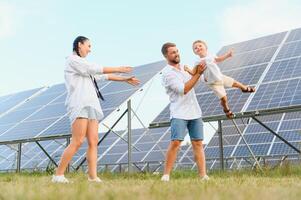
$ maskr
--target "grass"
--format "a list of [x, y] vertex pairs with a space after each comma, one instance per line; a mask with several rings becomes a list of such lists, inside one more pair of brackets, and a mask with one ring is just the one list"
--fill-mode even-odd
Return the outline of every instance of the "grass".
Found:
[[0, 199], [84, 199], [121, 199], [125, 200], [140, 199], [183, 199], [187, 200], [192, 199], [240, 199], [251, 199], [266, 199], [270, 200], [275, 199], [301, 199], [301, 166], [296, 166], [285, 165], [275, 169], [266, 169], [262, 172], [249, 170], [226, 172], [221, 172], [217, 171], [210, 173], [211, 180], [208, 182], [200, 182], [195, 171], [175, 171], [170, 182], [164, 183], [160, 181], [160, 175], [154, 175], [146, 173], [139, 173], [130, 175], [124, 174], [103, 173], [98, 175], [104, 180], [104, 183], [98, 184], [92, 184], [87, 182], [86, 174], [81, 173], [71, 173], [66, 175], [73, 183], [68, 185], [58, 184], [52, 184], [50, 181], [50, 175], [43, 173], [23, 173], [19, 174], [11, 173], [0, 174]]

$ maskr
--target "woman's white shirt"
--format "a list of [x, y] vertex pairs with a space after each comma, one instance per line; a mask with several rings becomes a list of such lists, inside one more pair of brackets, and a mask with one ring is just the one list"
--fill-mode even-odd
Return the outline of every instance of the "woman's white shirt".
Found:
[[65, 82], [67, 93], [65, 104], [67, 108], [67, 112], [72, 124], [76, 118], [79, 114], [81, 110], [85, 107], [89, 106], [94, 108], [100, 115], [102, 117], [97, 120], [99, 121], [104, 117], [92, 80], [90, 76], [92, 76], [97, 80], [103, 80], [108, 79], [108, 75], [103, 75], [103, 67], [97, 64], [91, 63], [85, 59], [77, 55], [72, 54], [66, 58], [66, 64], [64, 72]]

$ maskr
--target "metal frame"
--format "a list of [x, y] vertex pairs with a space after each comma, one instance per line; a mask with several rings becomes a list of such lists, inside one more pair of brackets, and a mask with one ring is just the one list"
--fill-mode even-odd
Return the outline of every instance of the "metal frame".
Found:
[[[275, 109], [267, 109], [261, 110], [236, 113], [234, 119], [247, 118], [251, 118], [253, 119], [281, 140], [286, 144], [292, 148], [300, 155], [301, 151], [289, 142], [283, 138], [270, 128], [258, 119], [257, 116], [261, 116], [279, 114], [293, 112], [297, 112], [301, 111], [301, 105], [299, 106], [293, 106], [283, 107]], [[39, 141], [45, 141], [49, 140], [62, 139], [66, 138], [68, 144], [70, 141], [71, 134], [61, 134], [63, 135], [48, 136], [32, 138], [24, 139], [9, 141], [1, 141], [0, 145], [17, 144], [18, 146], [17, 152], [16, 169], [17, 173], [21, 171], [22, 144], [24, 143], [35, 142], [55, 166], [58, 164], [55, 161], [42, 146]], [[204, 117], [203, 120], [205, 122], [218, 121], [219, 146], [220, 150], [220, 166], [223, 171], [224, 169], [224, 160], [225, 160], [223, 152], [223, 143], [222, 120], [230, 120], [224, 115], [217, 115], [215, 116]], [[128, 107], [99, 141], [98, 145], [105, 139], [110, 132], [113, 132], [112, 128], [113, 129], [125, 115], [128, 112], [128, 128], [127, 126], [128, 134], [128, 140], [127, 140], [129, 153], [134, 147], [136, 149], [131, 143], [131, 114], [133, 111], [131, 107], [131, 102], [129, 99], [128, 103]], [[166, 127], [170, 126], [170, 122], [155, 122], [150, 124], [149, 128], [153, 128]], [[128, 154], [128, 172], [131, 173], [133, 169], [133, 165], [131, 157], [131, 153]], [[75, 169], [76, 171], [83, 165], [86, 160], [85, 157]], [[257, 164], [258, 160], [255, 158], [255, 164]], [[146, 161], [142, 163], [147, 163]]]
[[[37, 144], [37, 145], [42, 151], [57, 168], [58, 165], [54, 159], [48, 153], [39, 142], [41, 141], [45, 141], [58, 139], [62, 139], [66, 138], [67, 142], [66, 144], [67, 146], [70, 142], [71, 134], [61, 134], [63, 135], [48, 136], [31, 138], [16, 140], [6, 141], [2, 141], [1, 140], [0, 145], [17, 144], [18, 146], [17, 151], [16, 168], [16, 172], [20, 172], [21, 170], [22, 145], [24, 143], [28, 143], [33, 142]], [[114, 132], [113, 129], [128, 112], [127, 118], [128, 116], [128, 140], [124, 140], [128, 143], [128, 149], [130, 153], [127, 155], [129, 156], [128, 161], [129, 173], [133, 172], [132, 167], [131, 153], [132, 147], [133, 147], [138, 150], [135, 146], [132, 146], [131, 141], [131, 114], [133, 111], [131, 107], [131, 100], [130, 98], [127, 102], [127, 108], [122, 114], [114, 123], [100, 140], [99, 140], [97, 145], [99, 146], [100, 143], [107, 137], [110, 132]], [[74, 170], [78, 170], [85, 162], [86, 161], [86, 157], [85, 157]], [[68, 166], [67, 171], [68, 173], [70, 165]], [[118, 138], [119, 137], [121, 136], [117, 134]]]
[[[220, 152], [220, 166], [221, 170], [224, 170], [224, 162], [223, 145], [222, 122], [224, 120], [232, 120], [232, 121], [238, 132], [241, 137], [246, 145], [254, 160], [256, 165], [261, 169], [259, 162], [256, 158], [250, 147], [244, 137], [237, 125], [234, 119], [251, 118], [255, 120], [255, 121], [266, 129], [281, 140], [286, 144], [296, 151], [300, 156], [301, 152], [301, 151], [274, 131], [258, 119], [257, 116], [262, 116], [280, 114], [292, 112], [297, 112], [301, 111], [301, 105], [296, 105], [298, 106], [290, 106], [270, 109], [266, 109], [253, 111], [248, 111], [244, 112], [236, 113], [232, 119], [227, 118], [225, 115], [217, 115], [213, 116], [205, 117], [202, 118], [204, 122], [218, 121], [218, 125], [219, 144]], [[155, 128], [166, 127], [170, 126], [170, 122], [168, 121], [163, 121], [161, 122], [154, 122], [149, 125], [149, 128]]]

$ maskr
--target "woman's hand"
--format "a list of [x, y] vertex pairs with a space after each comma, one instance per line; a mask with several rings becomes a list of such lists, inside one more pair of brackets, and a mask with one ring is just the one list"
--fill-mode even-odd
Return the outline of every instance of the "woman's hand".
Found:
[[122, 66], [124, 67], [119, 67], [119, 70], [117, 70], [121, 73], [128, 73], [132, 71], [134, 69], [132, 67], [128, 66]]
[[139, 81], [136, 77], [132, 76], [132, 77], [125, 78], [127, 79], [125, 81], [129, 84], [135, 86], [139, 84], [140, 84], [140, 79]]
[[234, 49], [235, 48], [232, 48], [228, 51], [227, 56], [229, 58], [233, 57]]

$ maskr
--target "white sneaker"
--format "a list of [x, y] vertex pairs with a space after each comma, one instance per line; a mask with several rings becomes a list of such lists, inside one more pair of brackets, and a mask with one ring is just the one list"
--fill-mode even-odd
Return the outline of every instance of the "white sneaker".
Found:
[[88, 177], [88, 181], [90, 182], [94, 182], [99, 183], [104, 182], [98, 177], [97, 177], [93, 179], [92, 179]]
[[53, 174], [51, 182], [52, 181], [54, 183], [70, 183], [69, 180], [64, 177], [64, 175], [58, 175], [60, 176], [54, 175]]
[[161, 178], [161, 181], [166, 182], [168, 182], [170, 180], [170, 176], [168, 174], [164, 174]]
[[201, 181], [209, 181], [210, 179], [208, 175], [203, 175], [205, 176], [201, 177]]

